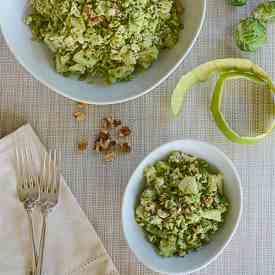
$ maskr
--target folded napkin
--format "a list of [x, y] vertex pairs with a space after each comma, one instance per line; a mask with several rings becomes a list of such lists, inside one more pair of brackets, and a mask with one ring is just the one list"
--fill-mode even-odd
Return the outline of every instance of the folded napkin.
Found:
[[[48, 221], [48, 230], [46, 240], [44, 264], [44, 274], [53, 275], [118, 275], [117, 271], [97, 235], [95, 231], [62, 178], [59, 202], [56, 208], [50, 215]], [[39, 169], [42, 155], [45, 149], [32, 129], [29, 125], [25, 125], [10, 135], [0, 140], [0, 275], [25, 275], [31, 264], [31, 244], [27, 217], [22, 205], [17, 199], [16, 190], [16, 182], [14, 166], [14, 152], [15, 146], [19, 147], [23, 140], [28, 141], [31, 145], [35, 164], [33, 169]], [[37, 233], [36, 240], [38, 239], [41, 226], [41, 222], [38, 211], [34, 215], [34, 220], [37, 225], [36, 231]]]

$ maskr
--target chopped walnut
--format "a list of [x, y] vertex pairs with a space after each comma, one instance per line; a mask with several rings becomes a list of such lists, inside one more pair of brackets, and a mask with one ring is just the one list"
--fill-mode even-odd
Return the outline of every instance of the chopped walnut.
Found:
[[114, 140], [111, 140], [110, 143], [110, 147], [113, 149], [115, 149], [115, 147], [117, 144], [118, 143]]
[[122, 126], [119, 130], [119, 136], [122, 137], [126, 137], [130, 135], [131, 133], [131, 129], [130, 131], [129, 127], [125, 126], [123, 128]]
[[206, 207], [210, 207], [211, 206], [213, 202], [213, 198], [209, 196], [208, 196], [204, 198], [203, 201], [206, 206]]
[[107, 117], [109, 118], [104, 118], [103, 121], [103, 129], [106, 129], [107, 130], [111, 128], [112, 126], [113, 118], [111, 117]]
[[107, 130], [106, 132], [105, 129], [101, 129], [99, 134], [98, 139], [104, 141], [108, 140], [110, 138], [110, 134]]
[[116, 128], [121, 125], [121, 120], [117, 119], [113, 119], [112, 117], [107, 117], [109, 118], [104, 118], [103, 121], [103, 128], [105, 129]]
[[103, 150], [104, 151], [105, 151], [109, 150], [110, 146], [110, 139], [108, 139], [104, 141], [101, 141], [101, 146]]
[[78, 102], [77, 107], [80, 109], [82, 109], [88, 106], [88, 104], [83, 102]]
[[104, 22], [105, 17], [101, 15], [102, 16], [96, 16], [88, 19], [91, 19], [89, 20], [93, 26], [97, 25], [103, 22]]
[[114, 152], [110, 151], [109, 151], [105, 153], [104, 156], [104, 160], [107, 161], [112, 161], [114, 158]]
[[76, 113], [75, 111], [73, 115], [77, 121], [84, 121], [86, 118], [86, 114], [85, 113], [80, 111], [76, 111]]
[[107, 151], [109, 150], [110, 146], [110, 141], [109, 139], [105, 140], [100, 140], [100, 139], [96, 141], [94, 149], [98, 152]]
[[121, 143], [123, 144], [119, 144], [119, 151], [123, 153], [129, 153], [131, 150], [131, 148], [128, 143]]
[[78, 145], [78, 149], [80, 152], [84, 152], [87, 148], [88, 147], [88, 143], [85, 141], [81, 141]]
[[196, 233], [198, 230], [198, 226], [194, 224], [192, 226], [193, 233], [194, 231]]
[[92, 5], [88, 4], [86, 4], [83, 9], [83, 13], [86, 17], [89, 22], [94, 26], [104, 21], [104, 16], [100, 15], [102, 16], [97, 16], [92, 7]]
[[[104, 154], [104, 159], [108, 161], [111, 161], [114, 157], [114, 153], [117, 152], [124, 153], [128, 153], [132, 150], [129, 144], [125, 142], [124, 143], [120, 143], [112, 137], [113, 130], [121, 125], [121, 120], [117, 119], [113, 119], [112, 117], [107, 117], [102, 120], [103, 122], [103, 127], [101, 128], [94, 145], [94, 150], [97, 152], [103, 152]], [[119, 137], [125, 137], [130, 135], [131, 131], [129, 127], [123, 126], [125, 127], [118, 128], [117, 132]]]
[[121, 120], [117, 119], [114, 119], [112, 122], [112, 127], [115, 128], [121, 125]]
[[100, 152], [102, 151], [102, 147], [100, 143], [98, 142], [96, 142], [94, 146], [94, 150], [99, 153]]

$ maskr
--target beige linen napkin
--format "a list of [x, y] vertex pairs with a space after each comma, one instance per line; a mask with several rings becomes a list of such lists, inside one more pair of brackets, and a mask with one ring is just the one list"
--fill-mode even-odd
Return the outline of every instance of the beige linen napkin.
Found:
[[[78, 204], [68, 187], [62, 178], [62, 181], [59, 204], [49, 217], [44, 264], [45, 270], [44, 274], [57, 275], [118, 275], [118, 273], [92, 226]], [[16, 194], [16, 183], [13, 159], [15, 146], [20, 146], [21, 140], [26, 140], [31, 144], [35, 163], [37, 170], [40, 165], [41, 155], [45, 150], [35, 133], [29, 125], [25, 125], [10, 135], [0, 140], [0, 275], [25, 275], [31, 264], [31, 245], [27, 217], [22, 205], [18, 200]], [[38, 213], [34, 213], [36, 225], [37, 224], [41, 224]], [[39, 225], [36, 231], [40, 233], [40, 225]]]

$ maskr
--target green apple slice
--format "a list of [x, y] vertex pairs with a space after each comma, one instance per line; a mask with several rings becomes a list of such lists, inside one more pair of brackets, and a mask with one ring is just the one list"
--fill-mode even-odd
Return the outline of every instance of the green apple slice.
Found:
[[181, 112], [184, 101], [185, 95], [190, 89], [199, 84], [205, 82], [210, 79], [213, 75], [218, 74], [225, 71], [237, 71], [246, 73], [250, 73], [257, 76], [259, 78], [267, 81], [270, 88], [274, 90], [270, 76], [260, 67], [247, 59], [231, 58], [225, 59], [217, 59], [201, 65], [184, 75], [180, 80], [177, 85], [172, 94], [171, 102], [171, 106], [172, 112], [174, 116], [178, 116]]
[[267, 82], [254, 74], [235, 71], [237, 72], [230, 72], [222, 73], [216, 84], [213, 95], [211, 105], [211, 110], [212, 114], [217, 126], [220, 130], [227, 138], [233, 142], [241, 144], [253, 144], [258, 142], [265, 137], [270, 134], [275, 126], [275, 121], [272, 124], [263, 134], [252, 137], [248, 136], [241, 136], [232, 129], [229, 125], [221, 111], [222, 99], [222, 95], [225, 81], [232, 79], [246, 79], [254, 82], [259, 84]]

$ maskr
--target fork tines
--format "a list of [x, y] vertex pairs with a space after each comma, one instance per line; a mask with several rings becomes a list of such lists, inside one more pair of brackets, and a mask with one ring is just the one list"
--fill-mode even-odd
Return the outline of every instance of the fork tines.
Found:
[[43, 159], [42, 174], [40, 184], [40, 191], [43, 192], [53, 193], [57, 193], [59, 189], [60, 179], [59, 169], [58, 165], [60, 158], [60, 157], [56, 150], [52, 150], [48, 152], [50, 153], [45, 153]]

